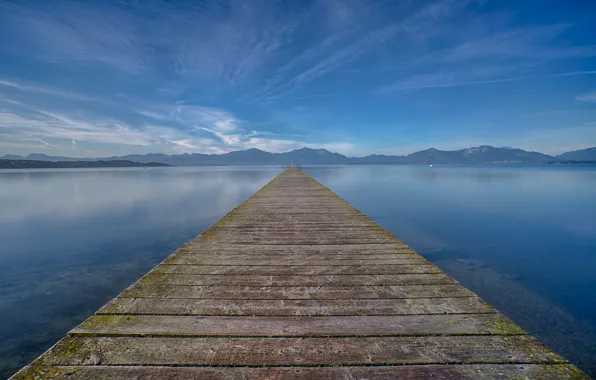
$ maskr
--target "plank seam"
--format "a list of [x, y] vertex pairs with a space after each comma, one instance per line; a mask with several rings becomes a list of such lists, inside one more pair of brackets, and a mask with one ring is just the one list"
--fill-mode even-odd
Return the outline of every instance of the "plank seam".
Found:
[[415, 338], [438, 337], [484, 337], [488, 336], [495, 337], [508, 337], [529, 336], [528, 333], [505, 333], [501, 334], [497, 333], [465, 333], [443, 334], [438, 333], [420, 334], [353, 334], [335, 335], [321, 334], [311, 335], [299, 334], [277, 335], [266, 334], [260, 335], [224, 334], [219, 335], [211, 334], [176, 334], [164, 333], [160, 334], [156, 333], [116, 333], [110, 332], [106, 333], [100, 332], [68, 332], [66, 337], [79, 338], [113, 338], [117, 337], [126, 338], [187, 338], [191, 339], [198, 338], [221, 339], [242, 338], [249, 340], [254, 339], [269, 338], [267, 339], [306, 338], [312, 339], [317, 338], [327, 339], [356, 338]]
[[[217, 264], [202, 264], [168, 263], [166, 264], [159, 264], [162, 265], [176, 266], [197, 267], [211, 267], [215, 266], [220, 267], [280, 267], [278, 266], [287, 267], [344, 267], [350, 265], [340, 264], [312, 265], [309, 265], [308, 263], [300, 265], [298, 264], [255, 264], [251, 265], [241, 264], [237, 264], [233, 265], [229, 264], [225, 264], [221, 265]], [[391, 265], [414, 266], [435, 266], [429, 262], [425, 262], [423, 263], [418, 263], [396, 264], [386, 264], [380, 263], [375, 265], [382, 266]], [[366, 264], [361, 266], [371, 265], [370, 264]]]
[[147, 364], [103, 364], [99, 365], [83, 364], [71, 365], [49, 364], [36, 365], [39, 367], [94, 367], [98, 368], [105, 367], [167, 367], [176, 368], [180, 367], [185, 368], [278, 368], [338, 368], [361, 367], [391, 367], [414, 366], [435, 366], [440, 365], [449, 366], [486, 365], [501, 365], [505, 366], [516, 365], [533, 365], [556, 366], [570, 366], [569, 362], [565, 360], [558, 360], [548, 361], [543, 361], [447, 361], [425, 362], [372, 363], [362, 362], [357, 362], [342, 364], [277, 364], [267, 365], [263, 364], [257, 365], [232, 365], [228, 364], [224, 365], [211, 364], [207, 365], [186, 364], [161, 364], [157, 363]]
[[324, 315], [318, 314], [301, 314], [283, 315], [261, 314], [256, 313], [242, 314], [234, 314], [230, 315], [222, 314], [184, 314], [162, 313], [149, 313], [127, 312], [98, 312], [93, 315], [102, 316], [108, 316], [112, 315], [117, 316], [122, 315], [127, 316], [127, 315], [150, 316], [186, 316], [209, 317], [273, 317], [277, 318], [282, 317], [307, 317], [311, 318], [330, 317], [347, 317], [356, 316], [360, 317], [377, 316], [415, 316], [438, 315], [447, 315], [451, 316], [460, 315], [478, 315], [501, 314], [496, 311], [479, 312], [459, 313], [419, 313], [385, 314], [328, 314]]
[[[387, 297], [365, 298], [297, 298], [231, 298], [210, 298], [182, 297], [178, 297], [175, 299], [200, 299], [223, 300], [239, 300], [256, 301], [267, 300], [271, 301], [294, 300], [343, 300], [341, 301], [350, 300], [364, 300], [387, 299], [419, 299], [416, 297]], [[140, 298], [149, 299], [173, 299], [166, 296], [162, 297], [148, 297], [124, 296], [120, 296], [116, 298], [136, 299]], [[466, 296], [462, 296], [442, 297], [424, 297], [425, 299], [440, 298], [473, 298], [478, 297], [474, 295]]]

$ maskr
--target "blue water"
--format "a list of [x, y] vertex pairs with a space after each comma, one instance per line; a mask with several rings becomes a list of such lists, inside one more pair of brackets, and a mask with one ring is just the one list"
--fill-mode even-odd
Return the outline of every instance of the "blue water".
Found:
[[[336, 166], [303, 168], [311, 175], [410, 245], [544, 342], [592, 375], [596, 376], [596, 166], [440, 166]], [[181, 245], [194, 237], [281, 172], [279, 167], [194, 167], [186, 168], [0, 171], [0, 378], [6, 377], [44, 351], [64, 334]]]

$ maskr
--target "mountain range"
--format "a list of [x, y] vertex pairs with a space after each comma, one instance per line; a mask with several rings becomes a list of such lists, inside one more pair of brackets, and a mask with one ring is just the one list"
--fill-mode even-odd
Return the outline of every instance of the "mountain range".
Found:
[[131, 155], [97, 158], [75, 158], [34, 153], [24, 156], [12, 155], [8, 154], [0, 157], [6, 159], [19, 160], [58, 161], [99, 161], [122, 160], [146, 163], [160, 163], [179, 166], [208, 165], [282, 165], [295, 164], [299, 165], [328, 164], [454, 164], [511, 163], [536, 164], [581, 161], [596, 161], [596, 147], [569, 152], [554, 156], [515, 148], [482, 146], [452, 151], [445, 151], [432, 148], [407, 155], [379, 155], [375, 154], [362, 157], [349, 157], [323, 149], [303, 148], [282, 153], [271, 153], [256, 149], [251, 149], [220, 154], [187, 153], [175, 155], [159, 154]]
[[127, 167], [158, 167], [169, 166], [162, 163], [144, 163], [119, 160], [112, 160], [104, 161], [100, 160], [94, 161], [51, 161], [14, 159], [6, 159], [0, 158], [0, 169], [22, 169], [45, 168], [104, 168]]

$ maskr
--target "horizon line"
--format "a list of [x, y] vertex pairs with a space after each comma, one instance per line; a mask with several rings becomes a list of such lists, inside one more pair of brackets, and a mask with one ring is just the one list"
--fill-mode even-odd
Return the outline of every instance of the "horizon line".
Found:
[[302, 147], [281, 152], [271, 152], [256, 148], [251, 148], [231, 151], [223, 153], [201, 153], [197, 152], [169, 153], [162, 153], [158, 152], [150, 153], [129, 153], [121, 155], [117, 155], [98, 157], [81, 157], [61, 155], [52, 155], [44, 153], [32, 152], [26, 155], [6, 153], [0, 157], [2, 160], [6, 156], [17, 156], [25, 158], [31, 155], [41, 155], [51, 157], [58, 157], [84, 159], [99, 159], [118, 158], [135, 155], [139, 156], [158, 155], [172, 156], [191, 155], [220, 156], [227, 154], [238, 152], [254, 151], [254, 150], [270, 154], [284, 154], [306, 149], [309, 150], [323, 150], [330, 153], [340, 155], [349, 158], [362, 158], [372, 156], [406, 157], [416, 153], [432, 150], [444, 152], [454, 152], [477, 148], [488, 147], [498, 149], [505, 149], [520, 150], [531, 153], [537, 153], [554, 157], [571, 152], [595, 148], [596, 146], [588, 146], [584, 148], [576, 149], [557, 154], [548, 154], [537, 151], [507, 146], [479, 145], [464, 148], [449, 150], [445, 150], [432, 147], [405, 154], [395, 154], [375, 153], [359, 156], [350, 156], [323, 148], [313, 148], [304, 146]]

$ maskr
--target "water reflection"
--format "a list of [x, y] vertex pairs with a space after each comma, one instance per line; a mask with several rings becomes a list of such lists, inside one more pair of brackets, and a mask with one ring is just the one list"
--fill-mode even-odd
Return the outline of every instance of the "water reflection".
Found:
[[174, 203], [183, 203], [192, 198], [193, 204], [203, 201], [202, 197], [207, 196], [214, 198], [215, 204], [206, 201], [201, 211], [217, 215], [226, 210], [230, 203], [236, 201], [238, 195], [244, 192], [246, 187], [259, 180], [263, 171], [249, 170], [215, 170], [208, 168], [198, 171], [186, 168], [151, 168], [146, 170], [132, 169], [85, 171], [75, 170], [71, 171], [11, 172], [2, 172], [0, 191], [3, 211], [0, 215], [0, 222], [23, 222], [33, 219], [47, 218], [64, 220], [99, 214], [128, 211], [138, 205], [159, 199], [154, 206], [168, 209]]
[[436, 166], [314, 167], [305, 168], [310, 174], [469, 287], [545, 342], [592, 374], [596, 375], [596, 294], [596, 199], [596, 166]]
[[[377, 166], [305, 167], [307, 172], [409, 244], [542, 340], [596, 376], [596, 211], [596, 166], [436, 166]], [[72, 328], [182, 244], [195, 236], [265, 184], [284, 169], [273, 167], [247, 168], [210, 167], [206, 168], [178, 168], [0, 171], [0, 316], [0, 378], [7, 376], [42, 352]]]
[[266, 167], [262, 168], [173, 168], [66, 170], [0, 171], [0, 307], [0, 378], [5, 378], [46, 349], [75, 325], [80, 322], [186, 241], [190, 240], [281, 172], [281, 168]]

